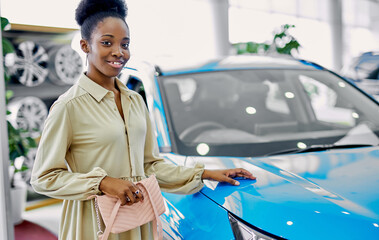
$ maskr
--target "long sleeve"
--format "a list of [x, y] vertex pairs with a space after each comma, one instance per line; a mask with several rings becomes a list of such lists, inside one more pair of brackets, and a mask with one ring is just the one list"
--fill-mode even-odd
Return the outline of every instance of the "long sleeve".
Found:
[[54, 104], [46, 121], [39, 145], [32, 173], [31, 184], [36, 192], [52, 197], [70, 200], [85, 200], [88, 196], [99, 193], [98, 187], [102, 179], [107, 175], [105, 171], [98, 167], [95, 167], [86, 173], [74, 173], [69, 171], [65, 160], [67, 155], [70, 154], [70, 146], [72, 139], [72, 128], [69, 114], [65, 102], [60, 101]]
[[[89, 196], [100, 193], [98, 188], [102, 179], [107, 176], [135, 181], [139, 181], [145, 176], [144, 167], [144, 151], [146, 130], [144, 106], [143, 99], [141, 102], [135, 97], [136, 93], [127, 89], [125, 85], [116, 79], [118, 86], [121, 91], [121, 97], [125, 120], [122, 119], [115, 103], [114, 93], [104, 88], [82, 74], [79, 80], [55, 102], [45, 123], [32, 173], [32, 185], [37, 192], [51, 197], [64, 199], [62, 206], [62, 214], [59, 239], [81, 240], [86, 239], [96, 239], [98, 230], [97, 225], [96, 211], [92, 200], [85, 201]], [[110, 235], [112, 239], [127, 239], [131, 240], [152, 239], [152, 222], [123, 233]]]
[[198, 164], [193, 168], [189, 168], [182, 166], [178, 166], [168, 162], [164, 161], [159, 155], [158, 145], [152, 126], [151, 120], [148, 113], [146, 106], [145, 105], [146, 125], [147, 127], [146, 132], [146, 136], [144, 152], [144, 166], [146, 175], [155, 174], [162, 190], [162, 191], [171, 193], [184, 194], [192, 194], [197, 192], [201, 190], [204, 185], [201, 179], [204, 170], [204, 166], [202, 164]]

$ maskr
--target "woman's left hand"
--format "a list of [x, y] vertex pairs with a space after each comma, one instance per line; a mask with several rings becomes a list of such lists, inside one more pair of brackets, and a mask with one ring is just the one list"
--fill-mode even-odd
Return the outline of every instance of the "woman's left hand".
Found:
[[234, 178], [239, 177], [253, 180], [257, 179], [250, 172], [242, 168], [237, 168], [235, 169], [215, 170], [204, 170], [202, 177], [202, 179], [209, 179], [214, 180], [220, 182], [227, 182], [233, 185], [239, 186], [237, 185], [241, 184], [236, 180], [232, 178]]

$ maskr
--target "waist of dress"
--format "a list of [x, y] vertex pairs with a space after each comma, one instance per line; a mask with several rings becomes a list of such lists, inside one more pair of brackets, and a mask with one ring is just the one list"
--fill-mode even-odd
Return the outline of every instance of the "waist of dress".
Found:
[[132, 177], [119, 177], [119, 179], [125, 180], [133, 182], [137, 182], [142, 180], [146, 178], [146, 176], [134, 176]]

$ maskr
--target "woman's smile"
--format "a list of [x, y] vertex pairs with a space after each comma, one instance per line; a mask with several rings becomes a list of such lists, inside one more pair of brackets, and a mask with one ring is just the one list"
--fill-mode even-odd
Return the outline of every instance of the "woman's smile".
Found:
[[119, 68], [123, 68], [126, 62], [127, 61], [106, 61], [111, 67], [119, 69]]

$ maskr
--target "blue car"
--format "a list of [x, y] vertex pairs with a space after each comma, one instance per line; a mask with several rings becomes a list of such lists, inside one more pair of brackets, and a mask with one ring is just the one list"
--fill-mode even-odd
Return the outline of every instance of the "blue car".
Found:
[[352, 59], [351, 63], [345, 66], [341, 71], [342, 76], [346, 77], [350, 79], [356, 83], [358, 87], [359, 87], [371, 95], [377, 100], [379, 101], [379, 52], [366, 52], [357, 57]]
[[364, 52], [364, 53], [357, 57], [353, 58], [349, 64], [343, 67], [342, 71], [342, 75], [350, 78], [354, 80], [355, 81], [361, 81], [365, 79], [379, 80], [379, 52]]
[[314, 63], [302, 60], [263, 56], [240, 55], [228, 57], [202, 65], [176, 70], [166, 70], [143, 62], [124, 69], [119, 78], [131, 89], [137, 91], [144, 97], [156, 129], [157, 138], [162, 156], [172, 163], [191, 167], [200, 162], [208, 169], [244, 168], [252, 172], [258, 179], [254, 180], [239, 179], [241, 184], [237, 186], [205, 180], [205, 186], [200, 192], [193, 195], [179, 195], [163, 193], [167, 210], [161, 217], [164, 227], [164, 239], [208, 239], [267, 240], [276, 239], [309, 240], [332, 239], [379, 239], [379, 103], [344, 78]]

